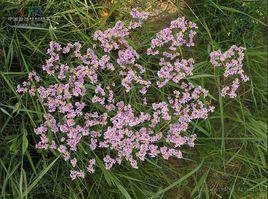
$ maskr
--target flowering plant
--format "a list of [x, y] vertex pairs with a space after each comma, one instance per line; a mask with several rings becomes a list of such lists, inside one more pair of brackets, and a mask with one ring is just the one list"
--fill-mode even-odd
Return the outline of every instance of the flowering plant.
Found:
[[[151, 41], [151, 45], [147, 50], [147, 55], [152, 56], [159, 62], [160, 69], [155, 73], [157, 78], [151, 77], [146, 68], [139, 61], [140, 55], [128, 41], [130, 32], [141, 26], [144, 21], [149, 17], [148, 13], [138, 11], [134, 8], [130, 13], [133, 19], [128, 24], [121, 21], [116, 22], [115, 26], [104, 31], [99, 30], [94, 33], [93, 38], [96, 43], [90, 48], [83, 50], [81, 42], [69, 43], [64, 46], [51, 40], [47, 53], [50, 57], [43, 67], [44, 75], [43, 79], [34, 71], [30, 72], [27, 80], [17, 87], [18, 93], [27, 93], [38, 100], [44, 107], [44, 121], [34, 130], [40, 141], [35, 145], [39, 149], [51, 149], [62, 155], [65, 161], [69, 162], [72, 167], [69, 175], [73, 179], [85, 176], [85, 172], [94, 173], [95, 169], [98, 164], [94, 151], [98, 150], [104, 153], [103, 157], [97, 157], [103, 160], [106, 169], [111, 169], [114, 165], [128, 162], [134, 168], [138, 168], [138, 162], [143, 161], [148, 157], [154, 158], [161, 155], [165, 160], [173, 156], [182, 159], [182, 153], [180, 149], [184, 146], [194, 147], [195, 134], [189, 135], [188, 128], [193, 120], [206, 119], [214, 109], [206, 100], [209, 91], [186, 80], [193, 75], [194, 65], [194, 58], [182, 59], [178, 49], [188, 48], [195, 45], [194, 40], [196, 33], [197, 25], [183, 17], [171, 22], [170, 26], [158, 32]], [[223, 54], [219, 51], [211, 52], [211, 63], [215, 66], [226, 66], [225, 76], [239, 74], [243, 81], [249, 80], [242, 69], [243, 49], [233, 46], [230, 50]], [[147, 95], [152, 94], [156, 95], [154, 88], [163, 89], [169, 83], [173, 88], [169, 96], [164, 101], [157, 98], [147, 100]], [[140, 98], [141, 108], [134, 107], [128, 98], [122, 99], [122, 92], [130, 98], [133, 93]], [[238, 87], [238, 77], [232, 86], [223, 88], [222, 95], [227, 95], [227, 91], [231, 90], [229, 96], [233, 98]], [[82, 153], [89, 159], [86, 165], [77, 156]], [[114, 80], [113, 76], [120, 77], [120, 81]], [[239, 56], [236, 61], [236, 52]]]

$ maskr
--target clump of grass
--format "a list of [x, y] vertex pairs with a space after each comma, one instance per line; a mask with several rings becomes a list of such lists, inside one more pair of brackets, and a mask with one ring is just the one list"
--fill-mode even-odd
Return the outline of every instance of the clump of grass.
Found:
[[[6, 21], [1, 22], [0, 36], [2, 47], [0, 51], [0, 86], [1, 98], [0, 103], [0, 198], [67, 198], [197, 198], [266, 198], [267, 182], [267, 176], [266, 154], [267, 150], [266, 99], [267, 82], [266, 71], [267, 54], [263, 31], [266, 27], [265, 20], [265, 2], [258, 1], [254, 2], [209, 1], [188, 3], [183, 14], [200, 26], [199, 41], [192, 53], [197, 62], [195, 74], [205, 74], [195, 77], [205, 88], [218, 88], [217, 74], [209, 64], [208, 56], [211, 51], [219, 48], [225, 50], [234, 43], [242, 45], [247, 48], [245, 60], [245, 69], [251, 80], [245, 87], [236, 100], [232, 101], [226, 100], [212, 93], [213, 97], [220, 101], [218, 108], [210, 119], [204, 122], [196, 122], [192, 127], [192, 131], [198, 134], [198, 145], [194, 150], [188, 151], [185, 159], [181, 161], [171, 160], [167, 162], [160, 159], [150, 160], [138, 170], [131, 170], [127, 167], [116, 168], [113, 172], [101, 170], [87, 180], [71, 183], [62, 161], [49, 153], [37, 153], [34, 146], [36, 141], [32, 130], [42, 117], [42, 108], [30, 98], [22, 101], [20, 96], [15, 91], [16, 85], [23, 80], [31, 69], [39, 70], [41, 66], [36, 64], [42, 62], [48, 41], [54, 39], [63, 43], [80, 40], [91, 42], [90, 33], [97, 29], [102, 28], [115, 20], [122, 18], [120, 14], [120, 2], [108, 5], [108, 18], [102, 18], [100, 13], [107, 7], [107, 2], [90, 2], [84, 3], [72, 0], [67, 2], [59, 2], [49, 1], [45, 4], [41, 4], [45, 14], [49, 13], [56, 17], [40, 29], [33, 26], [12, 26]], [[149, 44], [150, 38], [153, 34], [148, 27], [144, 27], [145, 33], [139, 36], [145, 41], [136, 49], [141, 51]], [[19, 4], [5, 3], [4, 16], [10, 15], [18, 10]]]

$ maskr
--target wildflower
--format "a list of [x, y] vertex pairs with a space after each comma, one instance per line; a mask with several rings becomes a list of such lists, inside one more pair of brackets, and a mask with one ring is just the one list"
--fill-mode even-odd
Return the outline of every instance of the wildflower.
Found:
[[74, 180], [78, 177], [84, 178], [84, 174], [85, 175], [83, 171], [81, 170], [77, 171], [75, 170], [71, 170], [70, 175], [71, 179]]
[[110, 170], [112, 167], [116, 162], [115, 160], [108, 155], [106, 155], [104, 159], [103, 158], [105, 165], [106, 169]]
[[[27, 80], [17, 87], [17, 91], [22, 94], [27, 93], [39, 100], [46, 110], [42, 124], [33, 130], [39, 139], [35, 147], [42, 149], [50, 149], [61, 155], [65, 161], [69, 161], [73, 168], [70, 172], [71, 179], [84, 178], [85, 172], [94, 173], [98, 162], [92, 157], [92, 151], [102, 151], [104, 155], [98, 158], [105, 163], [105, 169], [112, 169], [113, 165], [126, 163], [137, 169], [140, 161], [161, 156], [165, 159], [172, 157], [182, 158], [181, 147], [186, 146], [193, 147], [197, 135], [189, 135], [189, 126], [194, 120], [205, 119], [215, 109], [204, 100], [209, 92], [200, 86], [187, 82], [187, 78], [193, 75], [194, 63], [193, 58], [184, 58], [177, 52], [178, 48], [193, 46], [197, 27], [193, 22], [188, 21], [183, 17], [171, 22], [170, 26], [157, 33], [151, 42], [151, 46], [147, 50], [147, 54], [153, 56], [158, 54], [161, 58], [158, 62], [160, 67], [156, 71], [147, 69], [139, 59], [141, 55], [128, 42], [131, 31], [141, 26], [144, 21], [149, 17], [148, 13], [140, 12], [135, 9], [130, 12], [133, 19], [130, 23], [119, 21], [112, 27], [106, 30], [97, 30], [93, 35], [93, 39], [96, 43], [90, 48], [84, 50], [83, 43], [78, 42], [61, 45], [53, 41], [50, 42], [47, 52], [49, 56], [42, 68], [45, 77], [41, 79], [35, 71], [29, 73]], [[239, 59], [230, 61], [230, 57], [235, 56], [230, 52], [223, 54], [219, 52], [214, 53], [213, 64], [225, 64], [228, 69], [224, 76], [229, 77], [236, 73], [241, 74], [239, 78], [234, 80], [232, 85], [228, 87], [223, 95], [229, 94], [232, 98], [239, 86], [240, 78], [247, 81], [247, 76], [234, 66], [240, 66], [243, 55], [238, 49]], [[153, 93], [156, 86], [161, 89], [168, 84], [176, 84], [176, 89], [168, 88], [171, 92], [169, 96], [159, 99], [156, 92], [154, 98], [148, 98], [149, 94]], [[87, 167], [81, 168], [84, 163], [76, 157], [82, 148], [88, 155]], [[141, 97], [141, 106], [131, 103], [137, 97]], [[117, 73], [120, 81], [114, 78]], [[96, 53], [97, 48], [101, 51]], [[238, 51], [234, 47], [233, 51]]]
[[[171, 22], [170, 27], [164, 29], [157, 33], [155, 38], [153, 39], [152, 39], [150, 48], [147, 49], [147, 54], [149, 55], [153, 55], [160, 54], [161, 50], [160, 47], [162, 47], [166, 44], [170, 45], [169, 46], [168, 49], [173, 52], [170, 54], [165, 53], [167, 52], [163, 52], [162, 55], [167, 55], [172, 58], [172, 55], [174, 53], [175, 57], [178, 54], [175, 52], [179, 46], [184, 46], [182, 45], [189, 47], [194, 46], [194, 44], [193, 39], [196, 33], [195, 29], [197, 29], [198, 28], [195, 23], [191, 22], [188, 22], [183, 16], [182, 18], [178, 18], [178, 19]], [[189, 33], [189, 39], [186, 38]]]
[[224, 70], [224, 74], [223, 74], [225, 78], [229, 78], [236, 77], [233, 81], [232, 85], [224, 85], [222, 89], [221, 90], [221, 96], [226, 97], [224, 96], [229, 96], [230, 98], [234, 98], [237, 96], [236, 92], [240, 85], [241, 81], [245, 82], [249, 81], [249, 78], [245, 73], [243, 69], [243, 65], [244, 53], [245, 48], [243, 47], [238, 47], [234, 45], [230, 47], [230, 49], [223, 53], [219, 50], [210, 53], [210, 60], [211, 64], [215, 67], [223, 67], [225, 71]]
[[70, 159], [72, 160], [70, 161], [73, 167], [75, 167], [77, 163], [77, 159], [76, 158], [72, 158], [74, 159]]
[[87, 167], [87, 171], [90, 173], [94, 173], [95, 171], [94, 166], [96, 162], [95, 159], [91, 159], [89, 162], [88, 166]]

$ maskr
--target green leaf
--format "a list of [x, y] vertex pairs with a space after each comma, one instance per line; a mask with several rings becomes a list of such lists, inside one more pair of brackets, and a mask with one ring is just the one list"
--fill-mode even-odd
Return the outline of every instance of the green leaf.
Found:
[[15, 136], [14, 138], [9, 141], [9, 143], [11, 143], [9, 147], [9, 149], [12, 153], [17, 154], [19, 146], [19, 144], [18, 139], [19, 141], [18, 136]]
[[1, 108], [0, 109], [1, 111], [10, 117], [12, 117], [5, 109]]
[[266, 24], [260, 20], [256, 18], [255, 18], [248, 14], [239, 10], [229, 7], [219, 5], [218, 7], [223, 10], [224, 10], [236, 13], [242, 14], [247, 16], [258, 22], [263, 25], [267, 27], [267, 24]]
[[122, 185], [117, 185], [118, 188], [125, 197], [127, 199], [131, 199], [131, 198], [129, 194], [126, 190]]
[[13, 113], [17, 112], [21, 107], [21, 104], [18, 102], [17, 102], [14, 107], [14, 108], [12, 112]]
[[44, 169], [43, 170], [35, 180], [31, 183], [27, 189], [23, 194], [23, 197], [31, 192], [32, 190], [38, 183], [42, 178], [52, 167], [58, 159], [60, 157], [57, 157], [52, 163], [51, 162], [49, 166]]
[[179, 184], [191, 176], [200, 169], [203, 164], [203, 160], [196, 168], [182, 177], [176, 181], [171, 184], [167, 187], [161, 190], [156, 193], [151, 197], [149, 198], [151, 199], [155, 198], [159, 198], [160, 195], [165, 193], [167, 191], [171, 189]]
[[22, 151], [23, 155], [24, 155], [28, 147], [28, 143], [27, 134], [26, 130], [24, 129], [22, 140]]

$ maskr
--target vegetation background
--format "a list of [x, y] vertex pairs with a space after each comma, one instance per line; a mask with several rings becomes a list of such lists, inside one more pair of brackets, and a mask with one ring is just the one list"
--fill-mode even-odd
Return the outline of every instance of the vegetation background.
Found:
[[[0, 198], [93, 198], [103, 199], [132, 198], [140, 199], [147, 198], [183, 199], [197, 198], [267, 198], [267, 72], [267, 45], [265, 36], [267, 28], [267, 4], [265, 0], [246, 1], [234, 0], [194, 0], [190, 1], [174, 0], [128, 0], [83, 0], [11, 1], [0, 0], [0, 40], [1, 44], [0, 49]], [[98, 169], [96, 174], [89, 176], [83, 180], [71, 181], [64, 161], [47, 152], [37, 152], [35, 148], [35, 136], [32, 130], [41, 119], [42, 113], [34, 100], [29, 97], [24, 99], [16, 93], [16, 86], [26, 78], [28, 72], [33, 69], [39, 71], [46, 57], [45, 53], [48, 46], [48, 42], [53, 39], [63, 44], [74, 41], [92, 42], [92, 34], [95, 30], [110, 27], [118, 20], [128, 20], [128, 11], [136, 6], [153, 14], [149, 21], [138, 31], [132, 37], [134, 48], [141, 53], [146, 49], [152, 36], [162, 28], [168, 26], [169, 22], [179, 16], [183, 16], [197, 23], [199, 27], [196, 46], [188, 53], [196, 59], [195, 80], [210, 90], [216, 110], [207, 120], [193, 124], [192, 129], [198, 136], [197, 145], [194, 149], [184, 151], [185, 157], [181, 160], [171, 159], [167, 161], [160, 159], [150, 159], [140, 165], [138, 170], [125, 166], [116, 167], [110, 171]], [[250, 79], [240, 92], [237, 98], [233, 100], [221, 98], [218, 94], [220, 83], [218, 74], [211, 66], [209, 62], [209, 52], [219, 49], [226, 50], [233, 44], [247, 47], [244, 63], [244, 68]], [[31, 6], [40, 6], [42, 10], [42, 15], [49, 18], [42, 21], [22, 22], [14, 22], [7, 17], [20, 17], [22, 6], [26, 9]]]

